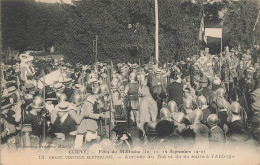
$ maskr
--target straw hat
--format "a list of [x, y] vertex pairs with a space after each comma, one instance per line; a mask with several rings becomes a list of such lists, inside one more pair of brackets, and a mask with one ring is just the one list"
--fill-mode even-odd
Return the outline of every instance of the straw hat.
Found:
[[55, 106], [55, 110], [62, 112], [68, 112], [70, 110], [69, 106], [70, 108], [70, 103], [66, 101], [63, 101], [61, 102]]

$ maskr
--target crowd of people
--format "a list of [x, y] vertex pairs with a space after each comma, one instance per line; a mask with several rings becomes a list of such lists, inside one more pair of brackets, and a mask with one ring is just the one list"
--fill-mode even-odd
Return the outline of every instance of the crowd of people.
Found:
[[161, 66], [151, 61], [145, 65], [128, 63], [97, 62], [92, 65], [74, 64], [67, 62], [63, 59], [59, 60], [48, 58], [40, 60], [28, 53], [20, 54], [16, 64], [1, 64], [1, 94], [2, 98], [1, 107], [1, 145], [6, 149], [29, 148], [38, 149], [44, 146], [48, 148], [83, 148], [90, 149], [94, 147], [102, 149], [132, 149], [136, 147], [161, 147], [167, 145], [173, 146], [220, 145], [234, 144], [260, 146], [260, 66], [252, 57], [252, 51], [226, 47], [224, 52], [218, 55], [211, 55], [208, 48], [200, 51], [199, 55], [195, 55], [182, 61], [172, 61]]

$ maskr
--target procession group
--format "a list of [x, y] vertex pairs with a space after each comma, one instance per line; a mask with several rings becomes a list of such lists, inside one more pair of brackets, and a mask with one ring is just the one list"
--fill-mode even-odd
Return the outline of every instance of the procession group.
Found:
[[106, 149], [132, 149], [137, 146], [142, 147], [182, 146], [205, 145], [224, 145], [231, 144], [260, 146], [260, 66], [252, 57], [252, 50], [242, 50], [238, 47], [230, 50], [227, 46], [224, 52], [218, 55], [211, 55], [208, 48], [200, 51], [199, 55], [195, 55], [182, 61], [175, 61], [167, 62], [161, 65], [155, 64], [152, 60], [146, 64], [127, 63], [97, 62], [93, 65], [73, 64], [65, 59], [56, 60], [52, 58], [38, 59], [29, 53], [19, 54], [19, 61], [1, 64], [1, 94], [2, 98], [1, 107], [1, 146], [6, 149], [29, 148], [38, 149], [43, 146], [51, 148], [84, 148], [89, 149], [93, 148]]

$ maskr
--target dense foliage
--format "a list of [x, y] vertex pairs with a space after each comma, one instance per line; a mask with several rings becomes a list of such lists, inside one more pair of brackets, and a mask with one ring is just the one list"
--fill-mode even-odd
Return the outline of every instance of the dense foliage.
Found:
[[[154, 0], [82, 0], [74, 2], [74, 5], [62, 4], [49, 4], [33, 2], [13, 1], [3, 1], [2, 7], [3, 41], [3, 47], [22, 51], [30, 49], [37, 50], [47, 50], [50, 46], [54, 45], [56, 49], [74, 61], [78, 61], [88, 63], [92, 63], [95, 59], [95, 52], [93, 52], [93, 42], [98, 34], [98, 61], [114, 60], [115, 62], [122, 61], [129, 61], [138, 63], [140, 57], [141, 63], [149, 61], [150, 57], [154, 55], [155, 27]], [[189, 2], [184, 3], [179, 0], [159, 0], [159, 39], [160, 61], [169, 61], [173, 59], [181, 59], [198, 53], [199, 48], [209, 46], [212, 52], [219, 52], [219, 47], [215, 46], [218, 41], [210, 42], [206, 45], [199, 42], [198, 37], [202, 12], [201, 4], [196, 4]], [[205, 27], [223, 27], [223, 45], [228, 45], [235, 48], [240, 43], [242, 47], [247, 48], [252, 46], [254, 35], [258, 43], [260, 42], [259, 24], [257, 29], [258, 35], [252, 31], [257, 17], [259, 1], [255, 0], [248, 1], [244, 0], [239, 2], [225, 2], [204, 5], [205, 17]], [[219, 12], [225, 13], [223, 17], [219, 17]]]

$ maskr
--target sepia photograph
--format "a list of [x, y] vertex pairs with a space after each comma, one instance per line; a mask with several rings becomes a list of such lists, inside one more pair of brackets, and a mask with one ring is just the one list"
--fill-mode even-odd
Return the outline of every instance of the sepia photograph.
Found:
[[1, 133], [0, 140], [0, 165], [132, 165], [136, 164], [149, 165], [260, 165], [260, 0], [0, 0], [0, 69], [1, 73], [0, 84], [1, 111], [0, 116]]

